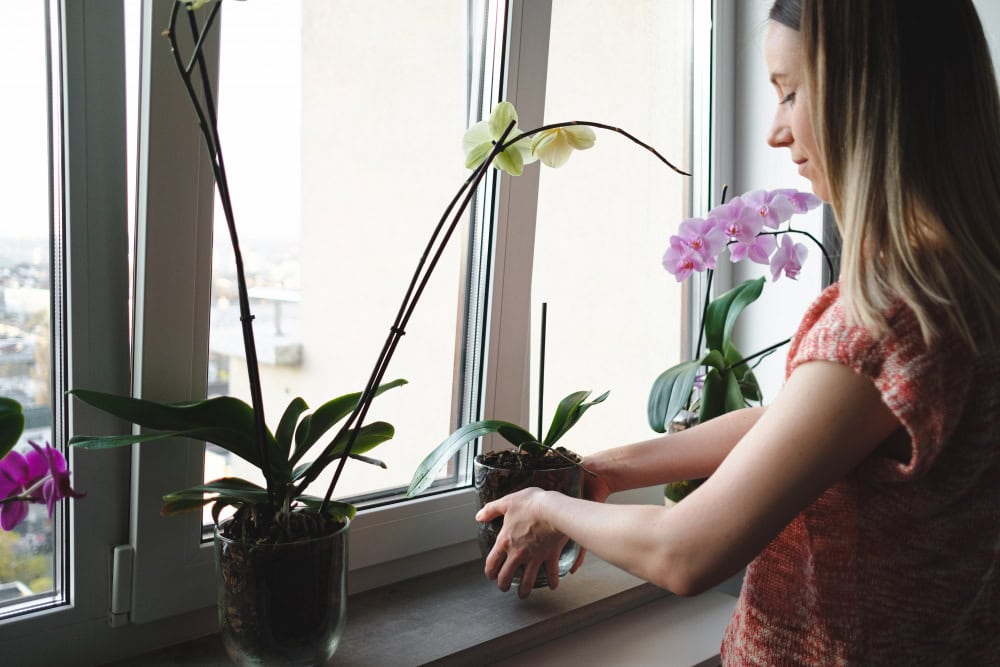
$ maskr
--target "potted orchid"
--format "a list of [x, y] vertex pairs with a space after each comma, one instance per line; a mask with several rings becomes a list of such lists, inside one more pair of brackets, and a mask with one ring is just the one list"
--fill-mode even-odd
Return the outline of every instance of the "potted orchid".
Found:
[[[406, 494], [410, 498], [428, 487], [439, 470], [466, 444], [480, 437], [497, 433], [512, 446], [508, 449], [479, 454], [475, 457], [473, 469], [474, 483], [480, 508], [487, 503], [528, 487], [537, 487], [579, 497], [582, 490], [581, 472], [585, 472], [580, 455], [556, 444], [580, 419], [590, 407], [604, 401], [610, 392], [605, 392], [588, 402], [590, 391], [576, 391], [562, 399], [544, 436], [541, 431], [536, 435], [513, 423], [496, 419], [472, 422], [454, 431], [418, 465]], [[483, 559], [491, 552], [503, 523], [503, 516], [478, 525], [478, 543]], [[579, 556], [580, 546], [569, 540], [563, 547], [559, 560], [559, 577], [565, 576]], [[535, 589], [549, 585], [547, 572], [539, 571], [534, 584]]]
[[[747, 260], [769, 267], [772, 281], [777, 281], [781, 276], [796, 279], [808, 254], [807, 246], [792, 239], [796, 236], [806, 237], [818, 246], [832, 275], [832, 262], [824, 246], [810, 233], [792, 227], [792, 217], [816, 208], [822, 201], [815, 195], [788, 189], [759, 190], [746, 193], [714, 208], [704, 217], [684, 220], [671, 238], [663, 259], [663, 267], [679, 281], [704, 271], [707, 275], [706, 295], [694, 358], [667, 369], [653, 382], [647, 404], [649, 426], [659, 433], [676, 431], [761, 401], [762, 397], [753, 370], [763, 358], [789, 342], [785, 339], [752, 354], [743, 355], [733, 342], [734, 328], [742, 311], [759, 298], [765, 283], [765, 277], [747, 280], [711, 301], [711, 284], [718, 258], [727, 248], [732, 262]], [[666, 485], [665, 496], [677, 502], [699, 485], [702, 480], [685, 480]]]

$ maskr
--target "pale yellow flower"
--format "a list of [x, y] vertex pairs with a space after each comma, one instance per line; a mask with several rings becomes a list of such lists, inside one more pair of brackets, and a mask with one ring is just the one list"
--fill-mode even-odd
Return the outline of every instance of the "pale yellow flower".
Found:
[[[510, 123], [514, 122], [515, 126], [507, 136], [507, 141], [523, 133], [516, 125], [518, 114], [510, 102], [501, 102], [493, 110], [489, 119], [472, 126], [463, 137], [463, 148], [466, 155], [465, 167], [473, 170], [484, 161]], [[504, 150], [495, 157], [495, 166], [512, 175], [517, 176], [521, 175], [524, 165], [532, 162], [537, 158], [533, 156], [527, 140], [522, 140]]]
[[536, 135], [531, 144], [531, 152], [547, 166], [557, 168], [566, 163], [573, 150], [585, 150], [590, 148], [594, 145], [596, 138], [594, 133], [590, 127], [582, 126], [568, 126], [543, 131]]

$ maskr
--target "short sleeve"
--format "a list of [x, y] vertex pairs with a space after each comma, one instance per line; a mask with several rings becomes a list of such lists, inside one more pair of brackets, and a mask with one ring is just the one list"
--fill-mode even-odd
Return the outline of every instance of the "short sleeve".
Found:
[[924, 345], [919, 326], [911, 311], [903, 306], [896, 307], [887, 313], [889, 332], [877, 338], [862, 327], [848, 323], [839, 292], [839, 285], [835, 284], [825, 290], [807, 312], [791, 346], [786, 369], [786, 378], [801, 364], [811, 361], [828, 361], [843, 364], [872, 381], [886, 405], [909, 434], [911, 443], [910, 459], [906, 463], [887, 458], [874, 458], [865, 464], [879, 478], [903, 480], [922, 476], [932, 465], [960, 419], [968, 388], [968, 373], [948, 363], [943, 352], [932, 352]]

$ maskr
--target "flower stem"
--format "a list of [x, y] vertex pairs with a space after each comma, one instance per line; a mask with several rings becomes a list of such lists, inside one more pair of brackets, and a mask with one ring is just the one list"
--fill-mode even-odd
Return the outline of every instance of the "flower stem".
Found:
[[620, 134], [651, 153], [667, 166], [680, 175], [690, 176], [690, 173], [683, 171], [668, 160], [654, 148], [623, 129], [603, 123], [591, 121], [569, 121], [545, 125], [518, 135], [506, 143], [501, 139], [498, 143], [502, 144], [501, 151], [522, 140], [548, 130], [574, 126], [588, 126], [603, 129]]
[[[321, 514], [325, 512], [353, 447], [355, 440], [396, 347], [433, 271], [452, 235], [494, 159], [503, 149], [504, 141], [514, 127], [513, 121], [508, 126], [483, 163], [478, 166], [460, 188], [444, 211], [427, 244], [408, 287], [401, 306], [365, 389], [358, 404], [337, 435], [316, 461], [322, 461], [331, 453], [334, 445], [346, 431], [354, 426], [320, 509]], [[302, 490], [318, 476], [322, 468], [315, 463], [307, 469], [298, 488]]]
[[[188, 66], [182, 64], [175, 31], [177, 15], [183, 0], [175, 0], [166, 35], [169, 40], [175, 63], [198, 119], [200, 128], [208, 151], [211, 166], [225, 217], [234, 254], [237, 276], [238, 297], [251, 400], [254, 416], [255, 437], [261, 469], [267, 481], [268, 500], [273, 508], [281, 505], [281, 494], [271, 472], [274, 467], [269, 458], [266, 436], [267, 430], [263, 404], [261, 382], [252, 323], [254, 318], [250, 308], [243, 258], [240, 247], [219, 136], [214, 100], [205, 62], [203, 48], [206, 35], [222, 2], [216, 3], [204, 28], [200, 31], [193, 12], [188, 11], [188, 20], [195, 46]], [[192, 81], [192, 72], [196, 63], [198, 67], [205, 103], [203, 107]]]

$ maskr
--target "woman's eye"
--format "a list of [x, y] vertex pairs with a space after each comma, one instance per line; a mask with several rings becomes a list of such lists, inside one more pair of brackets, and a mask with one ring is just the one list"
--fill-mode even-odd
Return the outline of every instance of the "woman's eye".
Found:
[[781, 100], [780, 104], [785, 105], [785, 104], [792, 105], [794, 102], [796, 94], [795, 92], [790, 92]]

